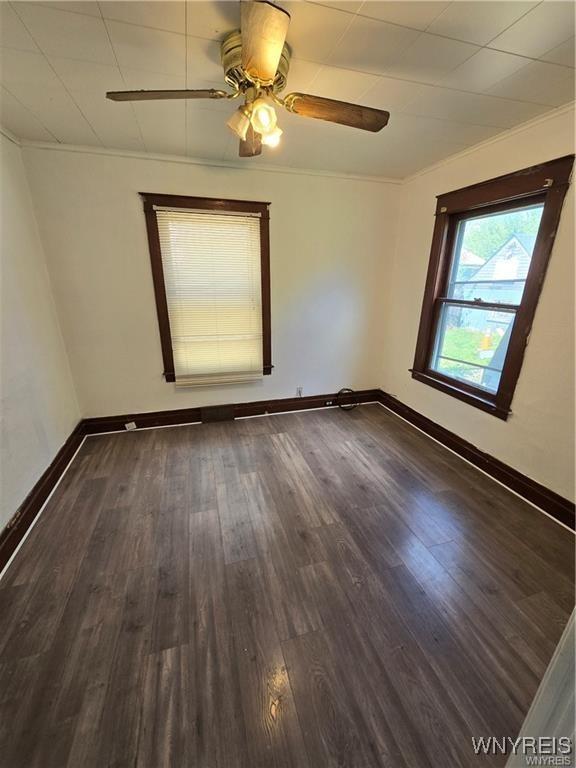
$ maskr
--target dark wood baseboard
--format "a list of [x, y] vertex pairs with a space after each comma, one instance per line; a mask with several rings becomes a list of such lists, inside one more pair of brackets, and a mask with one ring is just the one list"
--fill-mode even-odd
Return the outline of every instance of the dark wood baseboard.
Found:
[[110, 417], [98, 417], [84, 419], [85, 434], [124, 430], [127, 423], [134, 422], [138, 428], [165, 426], [204, 421], [209, 421], [276, 413], [289, 411], [328, 407], [339, 404], [378, 402], [382, 394], [380, 389], [372, 389], [343, 394], [339, 396], [335, 393], [294, 398], [284, 398], [197, 408], [126, 414]]
[[80, 421], [58, 452], [55, 457], [11, 519], [7, 525], [0, 533], [0, 570], [2, 570], [35, 519], [50, 494], [58, 482], [71, 459], [85, 436], [84, 423]]
[[572, 529], [575, 527], [575, 504], [498, 460], [378, 388], [340, 395], [334, 394], [317, 395], [299, 398], [285, 398], [202, 408], [183, 409], [83, 419], [76, 427], [6, 527], [0, 533], [0, 570], [4, 567], [32, 523], [85, 436], [98, 433], [125, 430], [125, 423], [134, 422], [138, 428], [175, 425], [193, 422], [218, 420], [223, 417], [232, 418], [327, 407], [342, 404], [379, 402], [514, 491]]
[[381, 392], [379, 402], [406, 420], [443, 444], [506, 486], [537, 506], [562, 523], [574, 530], [575, 526], [575, 504], [478, 448], [472, 444], [413, 409], [387, 393]]

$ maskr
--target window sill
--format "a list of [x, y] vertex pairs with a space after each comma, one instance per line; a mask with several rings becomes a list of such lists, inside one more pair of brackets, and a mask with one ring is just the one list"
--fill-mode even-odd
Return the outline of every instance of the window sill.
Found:
[[412, 378], [471, 405], [502, 420], [507, 420], [510, 414], [510, 411], [499, 406], [494, 402], [483, 397], [460, 389], [457, 385], [453, 385], [428, 373], [411, 370]]

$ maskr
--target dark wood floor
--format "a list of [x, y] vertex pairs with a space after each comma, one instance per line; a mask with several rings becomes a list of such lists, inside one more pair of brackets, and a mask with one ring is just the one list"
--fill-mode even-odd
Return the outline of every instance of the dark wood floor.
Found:
[[516, 735], [573, 605], [573, 538], [569, 532], [379, 406], [371, 404], [349, 413], [331, 410], [88, 438], [0, 585], [0, 765], [4, 768], [285, 768], [429, 768], [503, 765], [504, 759], [473, 757], [471, 735]]

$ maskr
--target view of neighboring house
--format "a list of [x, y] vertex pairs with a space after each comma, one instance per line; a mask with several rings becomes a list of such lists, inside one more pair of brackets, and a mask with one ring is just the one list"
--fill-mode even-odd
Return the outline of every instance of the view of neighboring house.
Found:
[[[474, 275], [474, 279], [480, 281], [493, 281], [492, 288], [493, 300], [503, 303], [520, 301], [529, 268], [537, 235], [513, 234], [508, 240]], [[491, 369], [484, 372], [482, 383], [490, 389], [493, 382], [499, 381], [500, 374], [496, 372], [502, 370], [513, 325], [512, 321], [502, 324], [503, 313], [495, 312], [488, 312], [487, 321], [490, 325], [501, 337], [500, 342], [491, 356]]]
[[469, 280], [474, 274], [485, 262], [482, 258], [467, 248], [463, 247], [461, 250], [458, 262], [458, 277], [460, 281]]
[[[462, 378], [472, 380], [477, 384], [491, 391], [497, 390], [513, 325], [514, 315], [503, 310], [492, 310], [461, 307], [458, 311], [453, 307], [450, 325], [446, 329], [446, 337], [455, 341], [462, 355], [459, 364], [454, 357], [451, 362], [442, 364], [453, 376], [457, 370]], [[521, 299], [537, 235], [513, 233], [486, 261], [467, 248], [462, 248], [459, 260], [458, 279], [452, 289], [454, 297], [471, 301], [479, 297], [486, 302], [517, 305]], [[466, 344], [467, 353], [462, 346], [463, 333], [470, 341], [470, 347]]]
[[[515, 233], [489, 258], [485, 261], [470, 251], [463, 251], [459, 262], [467, 267], [465, 277], [461, 269], [462, 279], [470, 281], [469, 285], [462, 284], [458, 293], [459, 298], [472, 299], [479, 293], [478, 289], [482, 288], [482, 297], [486, 300], [503, 303], [515, 302], [521, 297], [517, 295], [523, 291], [523, 284], [526, 279], [536, 238], [536, 235], [519, 234]], [[489, 290], [489, 299], [486, 293], [488, 286], [480, 286], [479, 283], [490, 283]]]
[[507, 282], [511, 281], [525, 281], [527, 276], [534, 246], [536, 239], [536, 235], [518, 234], [513, 234], [499, 250], [483, 264], [484, 265], [473, 274], [474, 281], [489, 281], [498, 283], [492, 287], [499, 293], [495, 300], [506, 303], [508, 294], [513, 294], [508, 297], [516, 300], [518, 291], [520, 286], [518, 282]]

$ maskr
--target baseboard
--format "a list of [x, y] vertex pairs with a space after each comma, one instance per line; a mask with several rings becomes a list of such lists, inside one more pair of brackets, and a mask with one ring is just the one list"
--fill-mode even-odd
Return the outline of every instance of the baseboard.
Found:
[[329, 407], [339, 404], [377, 402], [381, 396], [381, 390], [373, 389], [339, 395], [335, 393], [293, 398], [284, 398], [223, 405], [208, 407], [125, 414], [111, 417], [97, 417], [84, 419], [85, 434], [91, 434], [124, 430], [126, 423], [134, 422], [138, 428], [146, 428], [190, 423], [194, 422], [220, 420], [215, 414], [226, 412], [226, 418], [235, 418], [291, 411]]
[[480, 469], [544, 511], [549, 515], [573, 530], [575, 529], [575, 504], [478, 448], [390, 395], [381, 391], [379, 402], [394, 412], [476, 466]]
[[381, 390], [371, 389], [341, 395], [333, 394], [318, 395], [299, 398], [284, 398], [203, 408], [182, 409], [82, 419], [76, 427], [6, 527], [0, 533], [0, 572], [2, 570], [36, 518], [85, 436], [92, 434], [125, 430], [125, 423], [134, 422], [138, 429], [217, 420], [225, 410], [227, 417], [236, 418], [300, 410], [323, 408], [341, 404], [379, 402], [541, 509], [560, 522], [574, 530], [575, 524], [575, 507], [573, 503], [488, 454]]
[[85, 436], [84, 424], [81, 420], [67, 439], [50, 464], [4, 529], [0, 533], [0, 572], [1, 572], [18, 546], [58, 482]]

